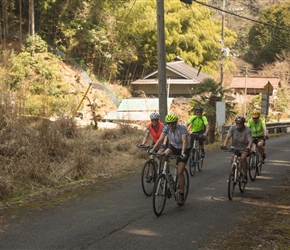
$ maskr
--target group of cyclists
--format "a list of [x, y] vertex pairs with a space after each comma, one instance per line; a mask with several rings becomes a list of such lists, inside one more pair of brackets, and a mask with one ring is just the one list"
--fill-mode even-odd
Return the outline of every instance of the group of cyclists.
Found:
[[[237, 116], [235, 119], [235, 123], [231, 126], [223, 143], [221, 146], [221, 149], [225, 149], [230, 139], [231, 139], [231, 146], [238, 149], [244, 149], [244, 150], [241, 156], [241, 161], [244, 175], [243, 180], [244, 183], [247, 183], [248, 180], [247, 175], [248, 171], [248, 166], [247, 157], [250, 153], [254, 139], [256, 139], [257, 143], [257, 147], [261, 150], [263, 157], [262, 163], [265, 163], [266, 158], [265, 147], [265, 142], [267, 138], [268, 140], [267, 134], [267, 130], [265, 121], [260, 117], [260, 111], [254, 111], [251, 116], [252, 116], [246, 124], [246, 119], [242, 116]], [[234, 154], [231, 155], [230, 163], [232, 164], [233, 158], [234, 158]]]
[[[178, 116], [173, 113], [166, 115], [164, 125], [160, 120], [160, 115], [156, 112], [150, 113], [150, 118], [151, 122], [148, 124], [142, 144], [146, 144], [150, 135], [153, 137], [153, 143], [152, 148], [148, 150], [149, 155], [155, 152], [173, 155], [180, 155], [177, 164], [178, 183], [180, 188], [180, 194], [177, 203], [181, 206], [184, 202], [184, 183], [185, 185], [184, 171], [191, 149], [193, 139], [189, 134], [197, 133], [201, 135], [199, 142], [202, 152], [200, 157], [205, 157], [204, 142], [208, 136], [209, 128], [208, 120], [203, 114], [203, 107], [199, 105], [194, 107], [194, 114], [189, 119], [186, 126], [178, 122]], [[265, 121], [260, 118], [260, 112], [252, 112], [252, 118], [246, 123], [244, 116], [237, 116], [235, 119], [235, 123], [231, 126], [223, 143], [220, 149], [225, 149], [231, 138], [231, 146], [245, 149], [241, 157], [244, 176], [243, 182], [247, 183], [247, 167], [248, 169], [247, 157], [250, 153], [254, 137], [258, 139], [258, 143], [257, 145], [263, 153], [263, 163], [265, 163], [266, 156], [265, 151], [265, 143], [267, 132]], [[233, 159], [233, 155], [231, 156], [231, 163]], [[153, 178], [149, 176], [148, 178]]]
[[[150, 116], [151, 121], [147, 127], [145, 136], [142, 143], [146, 143], [150, 133], [153, 138], [153, 146], [148, 152], [150, 155], [154, 152], [160, 151], [160, 144], [164, 149], [164, 145], [168, 145], [163, 153], [172, 155], [172, 154], [181, 156], [177, 161], [177, 171], [178, 179], [180, 190], [180, 194], [177, 203], [181, 206], [184, 202], [184, 183], [185, 185], [184, 170], [190, 153], [191, 147], [191, 139], [188, 135], [188, 130], [191, 127], [192, 132], [203, 134], [205, 139], [206, 139], [209, 128], [207, 118], [202, 115], [204, 109], [200, 106], [194, 107], [195, 113], [189, 120], [186, 126], [182, 124], [178, 123], [178, 117], [175, 113], [166, 115], [165, 119], [166, 125], [157, 125], [160, 123], [159, 118], [160, 118], [158, 113], [152, 113]], [[205, 157], [204, 146], [202, 146], [203, 152], [202, 157]], [[199, 142], [203, 145], [203, 139]]]

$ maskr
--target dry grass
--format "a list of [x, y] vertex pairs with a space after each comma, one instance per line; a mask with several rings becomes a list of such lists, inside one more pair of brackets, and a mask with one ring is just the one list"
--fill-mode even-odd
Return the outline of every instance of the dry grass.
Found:
[[101, 131], [95, 130], [89, 127], [83, 129], [77, 128], [74, 122], [70, 119], [66, 118], [62, 118], [54, 122], [45, 119], [29, 118], [25, 117], [16, 119], [13, 115], [9, 116], [2, 111], [2, 129], [0, 132], [0, 200], [9, 201], [15, 201], [48, 189], [55, 190], [73, 183], [88, 181], [96, 181], [100, 178], [105, 178], [114, 175], [116, 176], [132, 167], [125, 164], [130, 160], [137, 170], [141, 161], [131, 159], [139, 150], [134, 146], [140, 142], [143, 136], [143, 132], [126, 125], [121, 125], [119, 129], [105, 130]]

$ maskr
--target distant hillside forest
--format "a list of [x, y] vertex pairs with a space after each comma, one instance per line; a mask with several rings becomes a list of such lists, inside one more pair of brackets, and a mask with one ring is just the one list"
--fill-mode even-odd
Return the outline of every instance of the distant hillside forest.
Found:
[[[2, 0], [0, 29], [2, 33], [1, 40], [1, 52], [9, 49], [13, 41], [17, 40], [24, 45], [28, 36], [32, 37], [29, 41], [32, 45], [30, 53], [37, 53], [39, 38], [54, 48], [58, 49], [81, 64], [85, 68], [110, 82], [119, 82], [126, 87], [132, 81], [146, 76], [157, 68], [157, 35], [156, 0], [141, 1], [137, 0], [39, 0]], [[256, 70], [261, 70], [266, 65], [287, 60], [290, 48], [290, 6], [289, 1], [241, 0], [221, 0], [195, 1], [191, 4], [185, 4], [179, 0], [164, 0], [165, 17], [166, 60], [170, 62], [178, 55], [188, 64], [195, 67], [203, 66], [204, 72], [218, 79], [221, 60], [223, 58], [224, 70], [229, 74], [237, 69], [233, 58], [237, 57], [249, 64]], [[222, 53], [222, 45], [230, 51], [229, 56]], [[24, 48], [19, 46], [14, 49], [14, 53], [20, 53]], [[8, 63], [2, 55], [1, 64], [3, 68]], [[222, 9], [224, 9], [224, 23], [222, 17]]]

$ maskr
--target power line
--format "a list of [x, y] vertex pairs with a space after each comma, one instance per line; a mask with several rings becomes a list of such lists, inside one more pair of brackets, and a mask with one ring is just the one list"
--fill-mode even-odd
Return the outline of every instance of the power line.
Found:
[[208, 7], [213, 9], [218, 10], [222, 12], [224, 12], [231, 15], [250, 21], [257, 23], [258, 23], [272, 27], [283, 30], [288, 31], [290, 31], [290, 27], [285, 28], [285, 27], [276, 26], [269, 23], [267, 23], [260, 21], [256, 20], [243, 16], [237, 14], [229, 11], [225, 10], [219, 8], [202, 2], [196, 0], [192, 0], [197, 3]]

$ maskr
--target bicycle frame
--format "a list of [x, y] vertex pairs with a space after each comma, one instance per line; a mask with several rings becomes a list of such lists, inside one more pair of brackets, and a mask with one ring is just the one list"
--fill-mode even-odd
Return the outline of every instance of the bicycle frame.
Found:
[[236, 149], [232, 147], [229, 149], [227, 149], [225, 150], [231, 153], [234, 153], [234, 156], [233, 161], [231, 165], [231, 170], [229, 175], [228, 184], [228, 196], [229, 200], [232, 200], [233, 197], [236, 184], [239, 184], [239, 188], [241, 193], [244, 192], [245, 186], [246, 185], [243, 181], [243, 177], [244, 177], [241, 160], [241, 155], [243, 151], [243, 149]]
[[[179, 181], [177, 173], [178, 163], [177, 159], [181, 156], [175, 155], [168, 155], [164, 154], [158, 155], [157, 156], [163, 157], [164, 161], [162, 171], [158, 177], [155, 183], [153, 194], [153, 209], [156, 216], [160, 216], [165, 206], [166, 200], [174, 196], [176, 202], [178, 200], [180, 191], [179, 186]], [[189, 182], [189, 177], [188, 172], [186, 168], [184, 168], [185, 186], [184, 184], [184, 203], [177, 203], [179, 207], [183, 205], [186, 200], [188, 194]], [[175, 164], [169, 164], [169, 159], [175, 159]], [[174, 168], [173, 176], [171, 176], [170, 172], [170, 168]]]
[[[202, 135], [201, 135], [197, 133], [192, 133], [191, 135], [191, 139], [193, 139], [192, 144], [192, 146], [189, 157], [189, 161], [188, 162], [190, 175], [193, 176], [195, 175], [195, 172], [196, 166], [200, 172], [202, 169], [203, 163], [203, 159], [201, 156], [201, 150], [199, 142], [200, 139], [203, 139]], [[192, 165], [190, 165], [191, 159], [194, 159], [194, 164]]]
[[234, 171], [234, 181], [235, 183], [239, 182], [239, 177], [242, 172], [241, 165], [241, 159], [240, 155], [235, 154], [234, 157], [233, 162], [231, 166], [232, 171]]
[[[170, 191], [170, 192], [176, 194], [175, 189], [176, 180], [177, 172], [177, 161], [175, 165], [171, 164], [168, 162], [169, 158], [173, 158], [169, 156], [171, 155], [163, 155], [165, 159], [164, 160], [164, 164], [162, 170], [163, 171], [159, 174], [164, 174], [166, 176], [168, 187], [169, 185]], [[173, 168], [174, 168], [174, 173], [172, 177], [173, 179], [173, 183], [169, 175], [170, 171], [170, 167]], [[161, 160], [160, 161], [161, 163]]]

